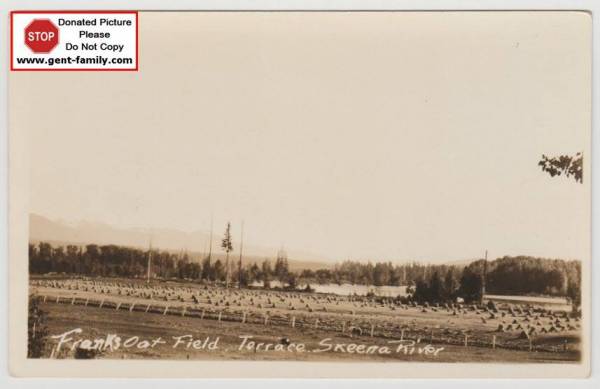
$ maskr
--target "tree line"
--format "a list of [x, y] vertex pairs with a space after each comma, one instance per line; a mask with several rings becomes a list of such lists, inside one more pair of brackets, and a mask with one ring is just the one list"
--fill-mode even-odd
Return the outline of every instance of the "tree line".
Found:
[[218, 259], [208, 256], [201, 261], [193, 261], [187, 253], [175, 253], [158, 250], [144, 250], [123, 246], [90, 244], [83, 246], [72, 245], [54, 246], [46, 242], [35, 244], [29, 243], [29, 270], [31, 274], [60, 273], [96, 277], [96, 276], [107, 277], [144, 278], [148, 273], [148, 263], [150, 263], [150, 274], [151, 278], [192, 280], [227, 283], [233, 280], [241, 282], [242, 287], [257, 281], [268, 286], [273, 279], [294, 288], [297, 284], [297, 275], [289, 270], [289, 263], [285, 255], [279, 255], [273, 264], [268, 258], [260, 265], [256, 263], [240, 266], [234, 266], [232, 261]]
[[214, 282], [227, 284], [234, 280], [242, 287], [258, 282], [269, 288], [273, 279], [293, 290], [302, 284], [317, 283], [345, 283], [378, 286], [408, 286], [413, 299], [419, 301], [439, 302], [452, 301], [459, 297], [469, 301], [478, 301], [485, 285], [485, 292], [493, 294], [567, 296], [578, 303], [580, 299], [581, 277], [581, 263], [575, 260], [544, 259], [525, 256], [505, 257], [491, 261], [477, 260], [466, 266], [438, 265], [412, 263], [394, 265], [390, 262], [366, 263], [347, 261], [336, 265], [331, 269], [291, 271], [287, 257], [283, 251], [279, 252], [275, 261], [265, 259], [261, 264], [256, 263], [234, 266], [232, 262], [206, 257], [201, 261], [194, 261], [185, 253], [176, 254], [168, 251], [140, 249], [114, 245], [54, 246], [45, 242], [29, 245], [29, 268], [31, 274], [62, 273], [87, 276], [142, 278], [147, 277], [148, 257], [152, 257], [150, 272], [153, 278]]
[[333, 269], [303, 270], [299, 276], [303, 279], [308, 279], [320, 284], [329, 283], [335, 283], [340, 284], [344, 283], [365, 285], [372, 286], [393, 286], [414, 285], [417, 280], [430, 274], [438, 267], [428, 264], [420, 264], [415, 262], [406, 264], [397, 264], [395, 265], [390, 262], [363, 262], [347, 260], [334, 266]]
[[468, 302], [480, 300], [483, 292], [491, 294], [506, 295], [536, 295], [559, 296], [567, 297], [578, 307], [581, 302], [581, 261], [574, 260], [568, 261], [556, 259], [548, 259], [525, 256], [510, 257], [506, 256], [492, 261], [479, 260], [473, 262], [461, 270], [453, 266], [440, 266], [435, 268], [428, 277], [422, 277], [417, 280], [414, 287], [413, 299], [418, 301], [439, 302], [448, 302], [460, 297]]
[[[222, 259], [207, 256], [199, 261], [192, 260], [188, 253], [176, 253], [158, 250], [144, 250], [124, 246], [91, 244], [84, 246], [69, 245], [63, 246], [54, 246], [45, 242], [29, 245], [30, 273], [39, 274], [52, 272], [92, 276], [142, 278], [147, 275], [148, 260], [151, 255], [151, 276], [165, 279], [174, 278], [223, 282], [241, 280], [242, 285], [248, 285], [259, 281], [268, 286], [275, 281], [295, 287], [298, 282], [323, 284], [332, 283], [340, 284], [345, 283], [375, 286], [391, 286], [414, 285], [418, 279], [426, 278], [440, 266], [414, 263], [399, 265], [394, 265], [390, 262], [366, 263], [355, 261], [346, 261], [329, 268], [314, 270], [307, 269], [297, 272], [290, 271], [287, 255], [283, 250], [279, 251], [274, 261], [266, 259], [261, 263], [244, 264], [240, 270], [239, 266], [235, 266], [228, 256]], [[231, 252], [230, 236], [226, 232], [222, 246], [225, 252]]]

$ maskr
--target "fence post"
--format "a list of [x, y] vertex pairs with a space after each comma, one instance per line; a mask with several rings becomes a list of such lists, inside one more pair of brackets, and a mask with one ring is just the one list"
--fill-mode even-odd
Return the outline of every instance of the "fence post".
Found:
[[43, 300], [44, 304], [47, 300], [47, 295], [45, 295]]
[[119, 302], [116, 307], [116, 308], [114, 309], [119, 310], [120, 307], [122, 303], [120, 302]]
[[218, 321], [220, 322], [222, 317], [222, 311], [219, 311], [218, 317]]
[[400, 341], [403, 341], [404, 335], [405, 330], [403, 328], [401, 331]]
[[492, 338], [492, 348], [495, 349], [496, 347], [496, 335], [493, 335]]
[[168, 307], [169, 309], [168, 305], [166, 305], [164, 310], [163, 315], [167, 315], [166, 314], [168, 311]]
[[529, 351], [532, 351], [533, 347], [532, 344], [532, 340], [530, 336], [529, 339]]
[[89, 298], [86, 298], [85, 305], [86, 306], [88, 306], [89, 300]]
[[567, 349], [567, 339], [564, 339], [563, 347], [563, 351], [565, 351], [566, 353]]
[[317, 329], [318, 327], [319, 319], [317, 318], [316, 317], [315, 322], [314, 328]]
[[243, 324], [246, 323], [246, 318], [247, 312], [244, 311], [243, 314], [242, 318], [242, 322]]
[[346, 323], [345, 320], [342, 324], [342, 331], [340, 332], [344, 333], [345, 331]]
[[264, 325], [266, 326], [268, 323], [268, 318], [269, 320], [268, 314], [265, 314], [264, 317]]
[[430, 340], [430, 344], [434, 343], [433, 342], [434, 336], [434, 331], [432, 328], [431, 333]]
[[71, 301], [71, 305], [74, 305], [75, 299], [75, 297], [73, 297]]
[[132, 312], [135, 306], [135, 303], [132, 303], [129, 309], [129, 312]]
[[148, 304], [145, 311], [147, 314], [148, 310], [149, 312], [150, 304]]
[[466, 347], [468, 347], [468, 335], [465, 334], [464, 345]]
[[200, 319], [203, 320], [205, 314], [205, 310], [203, 309], [201, 313], [201, 315]]
[[182, 312], [182, 317], [184, 317], [186, 313], [186, 308], [184, 305]]
[[57, 296], [56, 301], [56, 303], [59, 303], [60, 300], [60, 296]]
[[373, 324], [371, 324], [370, 335], [370, 337], [373, 337], [374, 335], [374, 331], [375, 325]]
[[292, 328], [295, 328], [295, 320], [296, 320], [295, 316], [292, 316], [292, 319], [291, 324]]

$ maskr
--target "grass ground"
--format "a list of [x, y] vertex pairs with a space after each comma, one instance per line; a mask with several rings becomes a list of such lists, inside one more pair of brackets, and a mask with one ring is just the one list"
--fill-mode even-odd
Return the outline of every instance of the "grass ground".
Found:
[[[398, 344], [388, 343], [399, 339], [364, 336], [356, 336], [312, 328], [298, 328], [222, 321], [121, 310], [52, 303], [41, 303], [42, 309], [48, 313], [48, 328], [51, 335], [59, 335], [80, 327], [82, 333], [69, 335], [74, 341], [63, 343], [61, 351], [56, 351], [57, 339], [50, 339], [45, 353], [49, 356], [53, 347], [55, 357], [72, 357], [73, 352], [68, 349], [79, 339], [104, 339], [111, 334], [119, 335], [121, 342], [131, 342], [131, 347], [121, 347], [113, 351], [107, 349], [95, 357], [100, 358], [154, 359], [229, 360], [368, 361], [463, 362], [508, 362], [513, 363], [574, 362], [580, 359], [578, 351], [562, 352], [535, 352], [460, 346], [434, 343], [428, 346], [424, 339], [413, 348], [407, 344], [398, 351]], [[176, 337], [188, 335], [197, 340], [196, 347], [213, 342], [218, 338], [217, 346], [212, 350], [187, 347], [187, 342], [177, 344]], [[265, 344], [278, 345], [285, 350], [264, 350], [267, 345], [257, 348], [248, 346], [248, 341], [240, 348], [244, 335], [252, 336], [251, 340]], [[155, 347], [137, 348], [145, 341], [150, 343], [159, 338], [166, 343], [158, 343]], [[281, 338], [288, 338], [293, 346], [288, 349], [280, 344]], [[366, 351], [369, 346], [374, 353], [359, 353], [360, 349]], [[385, 351], [384, 347], [389, 348], [390, 353], [379, 353]], [[340, 344], [336, 350], [327, 348]], [[363, 349], [349, 344], [364, 345]], [[299, 344], [304, 345], [304, 351], [299, 350]]]

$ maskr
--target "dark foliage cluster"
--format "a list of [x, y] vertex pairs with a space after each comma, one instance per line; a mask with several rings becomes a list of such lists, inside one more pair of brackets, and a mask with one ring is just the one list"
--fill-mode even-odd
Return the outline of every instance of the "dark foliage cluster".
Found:
[[[31, 274], [61, 273], [74, 275], [89, 276], [136, 278], [143, 278], [147, 276], [148, 258], [151, 253], [151, 277], [164, 279], [201, 280], [212, 282], [226, 282], [226, 267], [224, 261], [207, 257], [200, 261], [193, 261], [186, 253], [178, 254], [158, 250], [146, 251], [135, 248], [112, 245], [98, 245], [92, 244], [84, 246], [69, 245], [65, 246], [53, 246], [45, 241], [37, 244], [29, 244], [29, 269]], [[240, 271], [239, 267], [235, 266], [229, 279], [241, 280], [243, 286], [249, 285], [256, 281], [263, 281], [268, 284], [271, 280], [276, 279], [281, 282], [295, 287], [297, 283], [297, 276], [289, 270], [289, 265], [286, 257], [280, 255], [272, 268], [271, 261], [265, 260], [260, 267], [257, 263], [244, 265]]]
[[461, 296], [466, 302], [479, 301], [485, 282], [485, 291], [490, 294], [511, 295], [530, 295], [567, 296], [576, 306], [580, 305], [581, 287], [581, 263], [575, 260], [569, 261], [554, 259], [547, 259], [524, 256], [505, 257], [490, 261], [486, 264], [483, 260], [473, 262], [459, 272], [455, 269], [441, 267], [432, 272], [430, 276], [417, 280], [413, 297], [416, 301], [441, 302], [450, 302]]
[[564, 175], [567, 177], [573, 177], [576, 182], [582, 183], [583, 179], [583, 153], [576, 153], [575, 156], [563, 155], [553, 157], [549, 157], [545, 155], [542, 155], [542, 159], [537, 164], [541, 166], [542, 170], [550, 174], [551, 177]]

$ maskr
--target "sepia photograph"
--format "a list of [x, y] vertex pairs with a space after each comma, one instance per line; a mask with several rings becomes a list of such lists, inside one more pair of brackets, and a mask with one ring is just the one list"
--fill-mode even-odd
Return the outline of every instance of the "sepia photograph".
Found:
[[[134, 361], [168, 361], [177, 366], [190, 362], [254, 362], [268, 371], [270, 362], [340, 366], [368, 377], [371, 365], [397, 375], [414, 368], [420, 376], [436, 375], [426, 366], [461, 370], [463, 376], [484, 374], [474, 368], [518, 368], [521, 376], [542, 374], [584, 377], [590, 370], [591, 171], [591, 16], [583, 12], [138, 12], [132, 25], [105, 17], [97, 28], [136, 28], [136, 68], [131, 71], [14, 71], [9, 74], [11, 273], [11, 346], [18, 366], [37, 366], [51, 376], [64, 365], [90, 370], [104, 360], [151, 371]], [[89, 29], [77, 14], [56, 19], [59, 28]], [[108, 38], [89, 31], [81, 35], [88, 40]]]

